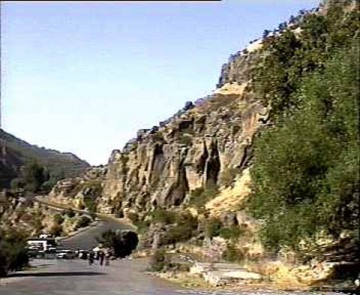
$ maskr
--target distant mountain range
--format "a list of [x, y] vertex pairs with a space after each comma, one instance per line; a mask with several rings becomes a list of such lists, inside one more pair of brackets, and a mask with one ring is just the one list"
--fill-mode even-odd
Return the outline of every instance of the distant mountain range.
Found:
[[45, 166], [51, 171], [57, 173], [63, 173], [63, 177], [74, 177], [83, 173], [90, 165], [86, 161], [82, 160], [72, 153], [64, 153], [54, 150], [36, 146], [18, 138], [6, 132], [2, 129], [0, 129], [0, 188], [8, 187], [12, 179], [16, 178], [19, 175], [20, 169], [28, 161], [34, 159], [38, 161], [41, 164]]

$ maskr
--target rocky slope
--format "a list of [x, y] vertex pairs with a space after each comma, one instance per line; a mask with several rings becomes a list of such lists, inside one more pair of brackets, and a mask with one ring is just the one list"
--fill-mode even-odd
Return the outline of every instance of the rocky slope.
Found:
[[[48, 196], [55, 202], [63, 202], [78, 207], [91, 207], [102, 213], [113, 213], [120, 217], [126, 216], [133, 221], [147, 223], [147, 241], [153, 248], [173, 242], [164, 242], [167, 233], [175, 228], [183, 234], [188, 229], [192, 231], [192, 225], [173, 220], [167, 223], [166, 219], [175, 219], [165, 213], [174, 212], [179, 215], [187, 211], [196, 218], [195, 235], [186, 238], [190, 251], [205, 253], [204, 249], [210, 249], [210, 256], [217, 252], [240, 252], [242, 256], [239, 260], [246, 258], [261, 258], [265, 261], [264, 249], [258, 234], [259, 222], [245, 214], [243, 205], [250, 191], [253, 141], [264, 128], [272, 128], [269, 118], [270, 108], [264, 106], [254, 92], [255, 85], [252, 80], [253, 69], [262, 62], [269, 53], [260, 49], [268, 43], [258, 40], [244, 50], [233, 55], [222, 68], [217, 90], [210, 95], [193, 103], [187, 103], [185, 108], [169, 119], [150, 129], [139, 130], [135, 138], [129, 141], [122, 150], [113, 150], [107, 166], [94, 168], [81, 177], [60, 181]], [[269, 278], [279, 277], [307, 284], [327, 278], [333, 269], [333, 265], [317, 263], [316, 259], [305, 267], [294, 268], [292, 263], [296, 263], [295, 254], [283, 248], [278, 254], [277, 259], [285, 259], [289, 264], [263, 263], [255, 265]], [[348, 237], [342, 236], [336, 241], [318, 233], [313, 245], [304, 241], [304, 253], [313, 253], [309, 256], [314, 258], [321, 248], [337, 248]], [[288, 24], [295, 38], [301, 39], [302, 30], [298, 25], [304, 13]], [[206, 226], [211, 223], [218, 226], [216, 234], [206, 238]], [[162, 223], [157, 221], [153, 213], [162, 208]], [[321, 9], [317, 9], [310, 13], [325, 14], [327, 5]], [[227, 236], [219, 234], [219, 229], [227, 229]], [[193, 199], [201, 199], [201, 206], [194, 204]], [[235, 239], [228, 235], [241, 232]], [[273, 35], [281, 36], [281, 32], [274, 30]]]
[[[258, 56], [255, 51], [245, 53], [238, 58], [239, 62], [247, 65], [237, 72], [237, 81], [242, 83], [226, 84], [207, 97], [193, 103], [187, 103], [186, 107], [171, 118], [150, 129], [139, 130], [136, 138], [128, 142], [122, 151], [114, 149], [101, 177], [101, 191], [96, 199], [98, 206], [98, 211], [106, 213], [114, 213], [121, 211], [146, 212], [158, 206], [165, 207], [179, 206], [188, 200], [191, 192], [201, 187], [229, 185], [234, 177], [247, 167], [251, 158], [251, 146], [254, 135], [266, 122], [268, 111], [254, 97], [249, 86], [249, 79], [252, 65]], [[66, 180], [58, 184], [51, 193], [52, 197], [67, 196], [63, 189], [70, 180]], [[84, 192], [80, 190], [73, 195], [76, 199], [83, 198]], [[85, 179], [78, 179], [78, 183], [85, 183]]]
[[83, 173], [90, 165], [85, 161], [80, 159], [75, 155], [71, 153], [63, 153], [53, 150], [37, 147], [39, 146], [32, 145], [0, 129], [0, 187], [8, 187], [12, 179], [16, 178], [19, 175], [20, 169], [25, 163], [31, 159], [35, 159], [43, 165], [48, 167], [52, 172], [63, 172], [65, 177], [74, 177]]
[[[235, 80], [222, 71], [222, 80], [234, 82], [227, 83], [217, 89], [210, 95], [193, 103], [187, 103], [185, 107], [171, 118], [150, 129], [139, 130], [136, 137], [128, 142], [122, 150], [114, 150], [106, 166], [94, 168], [81, 177], [62, 180], [56, 185], [48, 196], [50, 201], [71, 205], [78, 208], [91, 207], [95, 205], [98, 212], [114, 214], [120, 217], [136, 218], [142, 220], [149, 218], [149, 213], [158, 208], [182, 212], [187, 208], [195, 215], [202, 214], [200, 208], [189, 204], [199, 191], [219, 187], [220, 194], [213, 199], [209, 198], [205, 208], [209, 213], [209, 218], [220, 218], [227, 226], [238, 225], [246, 227], [252, 232], [256, 231], [256, 224], [241, 211], [240, 205], [249, 193], [249, 166], [251, 165], [252, 143], [257, 133], [268, 125], [269, 109], [264, 107], [255, 97], [252, 91], [250, 78], [253, 67], [260, 56], [257, 50], [262, 47], [259, 41], [256, 47], [252, 46], [237, 56], [237, 63], [247, 65], [237, 68]], [[168, 228], [152, 224], [147, 231], [148, 235], [144, 239], [146, 245], [156, 247], [161, 244]], [[256, 238], [250, 233], [248, 238], [241, 243], [247, 254], [255, 256], [261, 254], [263, 249]], [[222, 250], [226, 249], [226, 241], [220, 239], [219, 244], [214, 240], [215, 247], [219, 246]]]

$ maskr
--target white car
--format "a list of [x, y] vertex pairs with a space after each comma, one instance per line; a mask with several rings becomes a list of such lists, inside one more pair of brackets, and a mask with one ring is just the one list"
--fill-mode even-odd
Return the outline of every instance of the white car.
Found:
[[59, 259], [74, 259], [76, 256], [75, 252], [70, 250], [63, 250], [55, 255]]

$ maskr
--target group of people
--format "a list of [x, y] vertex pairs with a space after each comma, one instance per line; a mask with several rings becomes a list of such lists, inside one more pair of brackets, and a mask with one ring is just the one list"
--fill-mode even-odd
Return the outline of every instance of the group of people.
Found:
[[95, 251], [93, 250], [88, 251], [82, 250], [78, 250], [77, 249], [76, 254], [79, 258], [84, 260], [88, 260], [89, 264], [90, 265], [94, 264], [95, 260], [98, 260], [101, 266], [105, 264], [105, 266], [109, 266], [110, 264], [110, 259], [111, 255], [110, 251], [102, 250]]
[[100, 261], [99, 262], [99, 263], [101, 266], [104, 265], [104, 261], [105, 262], [105, 266], [109, 266], [110, 264], [110, 254], [109, 252], [99, 251], [95, 253], [94, 251], [90, 251], [88, 257], [89, 265], [91, 265], [94, 263], [95, 259]]

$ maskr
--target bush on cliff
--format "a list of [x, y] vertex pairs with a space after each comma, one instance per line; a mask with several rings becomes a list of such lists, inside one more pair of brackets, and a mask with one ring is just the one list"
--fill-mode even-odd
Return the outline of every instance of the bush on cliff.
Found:
[[174, 225], [167, 230], [166, 237], [165, 239], [167, 244], [174, 244], [178, 242], [181, 242], [186, 241], [193, 237], [197, 235], [198, 223], [197, 217], [192, 216], [190, 213], [189, 214], [188, 212], [177, 215]]
[[190, 195], [189, 204], [199, 209], [203, 208], [206, 203], [212, 199], [213, 199], [218, 195], [219, 191], [218, 187], [215, 185], [210, 185], [205, 188], [198, 188], [192, 191], [191, 191]]

